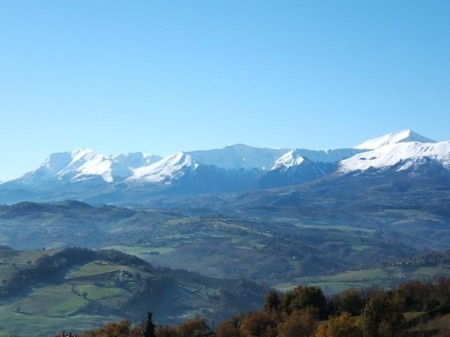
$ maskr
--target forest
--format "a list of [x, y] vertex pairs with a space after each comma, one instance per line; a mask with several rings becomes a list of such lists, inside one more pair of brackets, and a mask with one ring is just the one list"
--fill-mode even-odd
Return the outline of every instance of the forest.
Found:
[[152, 313], [148, 311], [147, 320], [134, 326], [127, 320], [108, 324], [101, 328], [81, 333], [81, 337], [135, 337], [139, 336], [154, 337], [324, 337], [380, 337], [413, 336], [421, 337], [430, 336], [441, 337], [450, 336], [450, 278], [443, 278], [436, 282], [411, 281], [389, 290], [374, 288], [364, 290], [348, 289], [331, 297], [326, 297], [318, 286], [298, 286], [284, 293], [272, 290], [267, 294], [261, 310], [242, 313], [222, 322], [216, 327], [208, 325], [205, 319], [196, 317], [174, 326], [155, 326], [152, 320]]

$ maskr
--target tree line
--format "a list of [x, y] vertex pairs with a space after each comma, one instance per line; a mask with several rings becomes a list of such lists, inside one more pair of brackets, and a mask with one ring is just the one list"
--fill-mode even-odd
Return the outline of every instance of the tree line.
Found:
[[[423, 320], [450, 313], [450, 279], [446, 278], [434, 283], [415, 281], [402, 284], [392, 290], [383, 290], [375, 288], [365, 290], [349, 289], [327, 298], [318, 286], [298, 286], [284, 294], [272, 289], [268, 294], [261, 310], [239, 314], [221, 323], [214, 332], [204, 319], [197, 317], [175, 326], [165, 326], [155, 327], [152, 321], [152, 314], [149, 313], [146, 321], [133, 327], [129, 321], [108, 324], [102, 328], [84, 333], [81, 337], [135, 337], [139, 336], [154, 337], [383, 337], [414, 336], [409, 330], [418, 323], [417, 317]], [[445, 337], [450, 335], [450, 327], [447, 329], [442, 327], [433, 331], [433, 336]], [[414, 319], [405, 319], [405, 312], [422, 312]], [[427, 336], [424, 331], [416, 336]]]

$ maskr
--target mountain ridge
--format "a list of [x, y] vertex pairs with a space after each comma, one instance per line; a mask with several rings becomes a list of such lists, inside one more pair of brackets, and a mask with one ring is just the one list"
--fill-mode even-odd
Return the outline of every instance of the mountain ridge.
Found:
[[381, 173], [395, 167], [397, 172], [418, 168], [424, 172], [426, 167], [441, 166], [446, 170], [450, 170], [450, 142], [436, 142], [409, 130], [402, 130], [366, 141], [352, 148], [326, 150], [257, 148], [242, 144], [237, 144], [220, 149], [180, 152], [163, 158], [159, 156], [140, 153], [141, 152], [115, 155], [104, 155], [89, 149], [85, 149], [51, 154], [36, 170], [27, 173], [16, 179], [0, 183], [0, 202], [10, 203], [30, 199], [40, 201], [46, 201], [71, 198], [99, 202], [115, 200], [120, 203], [125, 199], [140, 199], [144, 195], [146, 200], [156, 193], [193, 194], [212, 192], [236, 192], [250, 189], [273, 188], [302, 184], [327, 177], [331, 178], [344, 174], [372, 174], [376, 171]]

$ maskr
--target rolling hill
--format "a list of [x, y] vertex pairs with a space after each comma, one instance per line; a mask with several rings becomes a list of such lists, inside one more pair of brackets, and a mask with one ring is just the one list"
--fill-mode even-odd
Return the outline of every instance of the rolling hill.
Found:
[[268, 289], [242, 279], [216, 279], [181, 270], [173, 270], [166, 268], [156, 268], [141, 259], [112, 250], [93, 251], [81, 248], [69, 248], [62, 250], [17, 251], [7, 247], [0, 247], [0, 272], [2, 279], [0, 290], [0, 325], [4, 334], [8, 332], [22, 336], [45, 336], [52, 335], [57, 331], [70, 329], [75, 332], [94, 328], [111, 321], [120, 320], [125, 318], [135, 322], [143, 320], [147, 310], [153, 311], [156, 324], [169, 324], [178, 323], [197, 314], [201, 315], [210, 321], [219, 321], [244, 310], [253, 310], [259, 308]]

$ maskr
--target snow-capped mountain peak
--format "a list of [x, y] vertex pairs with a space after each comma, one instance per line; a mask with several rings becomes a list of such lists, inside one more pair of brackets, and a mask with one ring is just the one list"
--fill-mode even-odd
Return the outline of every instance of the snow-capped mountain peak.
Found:
[[56, 174], [59, 179], [63, 179], [66, 177], [73, 181], [78, 180], [85, 180], [99, 175], [105, 182], [112, 182], [113, 180], [111, 164], [111, 160], [106, 156], [98, 153], [91, 149], [79, 149], [71, 152], [71, 162], [64, 168]]
[[164, 182], [169, 183], [171, 180], [179, 178], [184, 175], [186, 170], [194, 170], [199, 166], [190, 155], [183, 152], [180, 152], [164, 158], [155, 163], [142, 167], [136, 169], [131, 177], [126, 180], [129, 181], [135, 182], [158, 183]]
[[406, 129], [388, 134], [383, 136], [368, 140], [354, 147], [357, 149], [364, 150], [372, 150], [386, 145], [399, 143], [404, 142], [434, 143], [435, 141], [422, 136], [409, 129]]
[[289, 168], [295, 166], [301, 165], [305, 160], [305, 158], [299, 154], [299, 153], [294, 150], [290, 150], [278, 159], [275, 162], [271, 169], [272, 170], [276, 170], [282, 168], [288, 169]]
[[133, 173], [133, 169], [156, 162], [162, 157], [137, 152], [137, 153], [114, 155], [103, 155], [91, 149], [85, 148], [66, 152], [54, 153], [48, 156], [40, 166], [35, 170], [26, 174], [17, 180], [26, 184], [35, 184], [42, 180], [54, 179], [67, 182], [85, 181], [97, 178], [109, 183], [129, 177]]
[[396, 170], [400, 171], [409, 167], [422, 158], [427, 158], [440, 163], [445, 167], [450, 168], [450, 142], [427, 143], [413, 142], [400, 142], [385, 145], [372, 150], [363, 152], [340, 162], [339, 172], [344, 173], [355, 171], [365, 171], [369, 169], [382, 169], [392, 167], [400, 163], [404, 163], [404, 165]]
[[344, 149], [328, 150], [326, 151], [320, 150], [294, 149], [287, 152], [277, 159], [271, 169], [271, 170], [275, 170], [281, 168], [288, 169], [292, 167], [302, 165], [306, 161], [313, 163], [331, 164], [335, 164], [342, 160], [350, 157], [362, 151], [355, 149]]
[[48, 193], [49, 197], [63, 193], [64, 197], [70, 196], [69, 191], [73, 191], [75, 198], [85, 189], [87, 193], [110, 193], [116, 197], [123, 191], [133, 191], [134, 187], [142, 191], [148, 188], [153, 191], [160, 191], [173, 188], [178, 191], [224, 191], [237, 190], [249, 187], [277, 187], [314, 181], [323, 177], [368, 170], [368, 174], [414, 173], [425, 172], [430, 168], [442, 169], [450, 171], [450, 142], [434, 142], [409, 130], [403, 130], [367, 141], [354, 148], [345, 148], [323, 151], [298, 148], [284, 149], [257, 148], [239, 144], [220, 149], [180, 152], [163, 158], [139, 152], [115, 155], [105, 155], [86, 148], [68, 152], [52, 153], [36, 170], [29, 172], [19, 178], [0, 184], [3, 189], [17, 189], [18, 193]]

